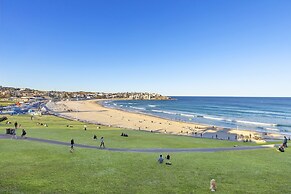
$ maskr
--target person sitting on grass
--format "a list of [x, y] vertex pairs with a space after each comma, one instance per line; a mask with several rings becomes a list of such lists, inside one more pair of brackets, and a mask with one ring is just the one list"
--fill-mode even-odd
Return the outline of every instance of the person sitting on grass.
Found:
[[26, 138], [26, 133], [25, 129], [22, 129], [22, 133], [21, 138]]
[[210, 182], [210, 189], [212, 192], [216, 191], [217, 188], [215, 179], [212, 179]]
[[124, 133], [122, 133], [121, 136], [126, 137], [128, 137], [128, 135]]
[[278, 149], [280, 152], [284, 152], [285, 151], [283, 143], [282, 145], [280, 145]]
[[163, 163], [164, 160], [162, 155], [161, 154], [158, 160], [158, 161], [160, 164]]
[[93, 137], [94, 140], [97, 140], [97, 136], [95, 134]]
[[170, 157], [169, 153], [166, 157], [166, 161], [167, 159], [166, 164], [167, 165], [172, 165], [172, 163], [170, 161]]

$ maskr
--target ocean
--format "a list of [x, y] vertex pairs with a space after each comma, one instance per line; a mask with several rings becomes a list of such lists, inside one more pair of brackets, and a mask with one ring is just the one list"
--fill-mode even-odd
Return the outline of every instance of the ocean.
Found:
[[236, 128], [244, 130], [249, 130], [261, 132], [267, 132], [278, 133], [287, 135], [291, 135], [291, 98], [263, 97], [177, 97], [173, 96], [174, 100], [165, 101], [151, 100], [152, 101], [144, 100], [132, 100], [110, 101], [104, 101], [103, 106], [132, 112], [136, 112], [160, 117], [173, 120], [205, 124], [212, 126], [216, 126], [226, 128]]

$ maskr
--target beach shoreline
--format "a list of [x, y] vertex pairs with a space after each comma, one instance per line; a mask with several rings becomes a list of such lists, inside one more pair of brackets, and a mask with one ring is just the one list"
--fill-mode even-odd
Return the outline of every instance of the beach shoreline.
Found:
[[[104, 125], [112, 127], [125, 128], [125, 129], [138, 130], [168, 134], [180, 135], [196, 137], [230, 140], [235, 141], [249, 140], [257, 142], [264, 142], [264, 139], [281, 139], [283, 135], [272, 133], [268, 133], [267, 135], [263, 133], [247, 130], [230, 129], [213, 126], [209, 126], [205, 124], [193, 123], [172, 120], [138, 112], [131, 112], [123, 110], [106, 107], [101, 103], [109, 99], [98, 99], [99, 100], [73, 101], [66, 101], [50, 102], [46, 104], [48, 108], [59, 116], [74, 120], [78, 120], [91, 123]], [[123, 100], [121, 99], [110, 99], [111, 100]]]

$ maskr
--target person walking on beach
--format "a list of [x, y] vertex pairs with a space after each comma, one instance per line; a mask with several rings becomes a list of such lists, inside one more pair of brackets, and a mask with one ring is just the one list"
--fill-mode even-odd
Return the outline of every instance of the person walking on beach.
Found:
[[105, 148], [104, 139], [102, 136], [100, 140], [101, 141], [100, 148], [103, 146], [103, 148]]
[[74, 150], [74, 139], [71, 139], [71, 147], [70, 152], [72, 153]]

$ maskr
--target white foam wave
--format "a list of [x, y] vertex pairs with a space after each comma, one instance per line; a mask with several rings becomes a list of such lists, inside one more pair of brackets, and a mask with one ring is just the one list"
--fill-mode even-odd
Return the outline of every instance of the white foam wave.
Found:
[[249, 121], [238, 120], [235, 122], [246, 124], [252, 125], [263, 126], [276, 126], [276, 124], [266, 123], [257, 122]]
[[144, 108], [138, 107], [130, 106], [131, 108], [139, 110], [147, 110]]
[[153, 112], [157, 112], [162, 113], [164, 111], [158, 110], [152, 110]]
[[166, 111], [164, 111], [164, 113], [174, 115], [178, 114], [177, 113]]
[[183, 113], [179, 115], [182, 115], [180, 116], [191, 117], [192, 118], [196, 116], [189, 114], [185, 114]]
[[240, 110], [240, 112], [248, 113], [263, 114], [264, 114], [279, 115], [281, 115], [276, 112], [270, 111], [256, 110]]
[[277, 131], [281, 131], [279, 129], [273, 128], [265, 128], [268, 130]]
[[156, 112], [168, 114], [175, 115], [178, 113], [168, 111], [154, 110], [151, 111]]
[[157, 105], [147, 105], [150, 107], [157, 107]]
[[226, 120], [224, 118], [220, 118], [207, 116], [204, 116], [204, 118], [212, 120], [216, 120], [221, 121]]

